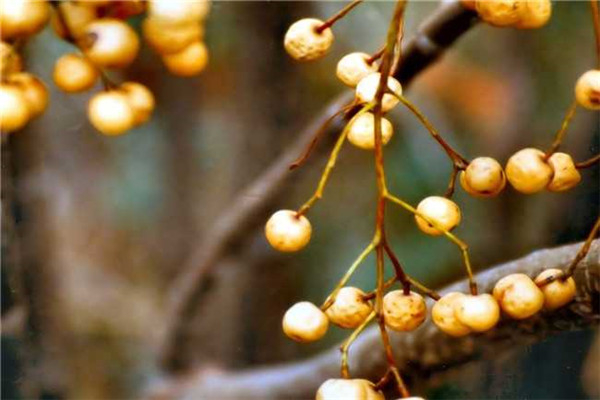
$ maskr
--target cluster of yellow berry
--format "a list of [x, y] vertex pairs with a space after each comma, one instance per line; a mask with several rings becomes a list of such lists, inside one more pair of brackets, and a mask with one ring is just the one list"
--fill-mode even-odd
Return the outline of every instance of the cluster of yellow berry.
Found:
[[0, 107], [3, 111], [0, 120], [0, 131], [7, 133], [21, 129], [29, 119], [42, 113], [47, 106], [48, 94], [44, 84], [32, 75], [22, 72], [22, 62], [15, 49], [16, 45], [42, 29], [48, 21], [57, 35], [75, 45], [80, 52], [64, 54], [55, 62], [52, 79], [58, 88], [68, 93], [76, 93], [90, 90], [101, 78], [105, 90], [94, 95], [88, 103], [88, 118], [93, 126], [105, 135], [119, 135], [148, 121], [155, 107], [155, 99], [151, 91], [141, 83], [129, 82], [118, 85], [113, 84], [104, 73], [104, 69], [122, 69], [130, 66], [139, 53], [140, 43], [137, 33], [124, 19], [147, 12], [143, 25], [143, 35], [149, 45], [159, 53], [168, 70], [175, 75], [192, 76], [203, 71], [208, 61], [208, 52], [203, 42], [204, 22], [210, 8], [209, 0], [188, 1], [184, 0], [140, 0], [122, 1], [100, 0], [83, 2], [70, 0], [50, 4], [47, 0], [2, 0], [0, 10], [2, 65], [2, 82], [0, 88]]
[[520, 29], [532, 29], [539, 28], [545, 25], [550, 19], [552, 11], [551, 0], [462, 0], [463, 4], [468, 8], [476, 10], [481, 19], [494, 26], [503, 27], [514, 27]]

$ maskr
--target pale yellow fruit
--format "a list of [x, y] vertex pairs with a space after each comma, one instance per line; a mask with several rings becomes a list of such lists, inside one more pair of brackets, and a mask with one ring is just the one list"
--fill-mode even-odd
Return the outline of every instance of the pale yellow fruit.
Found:
[[40, 79], [29, 73], [23, 72], [19, 72], [13, 74], [8, 77], [8, 82], [19, 88], [23, 93], [28, 105], [30, 118], [38, 116], [44, 112], [47, 107], [49, 99], [49, 94], [45, 84]]
[[0, 131], [3, 133], [9, 133], [23, 128], [29, 120], [30, 116], [29, 106], [22, 90], [14, 85], [11, 85], [2, 83], [0, 86]]
[[[92, 6], [87, 2], [65, 1], [58, 3], [63, 20], [60, 19], [57, 12], [53, 12], [51, 19], [51, 25], [57, 35], [62, 38], [67, 38], [69, 31], [73, 39], [79, 39], [84, 35], [87, 25], [97, 18], [96, 8]], [[65, 28], [64, 24], [68, 25]]]
[[[374, 100], [378, 88], [381, 75], [378, 71], [368, 75], [362, 79], [360, 81], [356, 87], [356, 99], [361, 103], [368, 103]], [[398, 98], [391, 94], [387, 93], [383, 95], [382, 102], [382, 111], [387, 112], [396, 106], [399, 102]], [[388, 87], [386, 91], [390, 91], [398, 95], [402, 95], [402, 87], [399, 81], [390, 76], [387, 83]]]
[[181, 24], [198, 23], [204, 20], [210, 11], [210, 1], [206, 0], [150, 0], [148, 3], [148, 15], [155, 19], [168, 24]]
[[523, 6], [523, 0], [476, 0], [475, 8], [482, 20], [492, 25], [502, 27], [516, 24], [520, 19], [521, 13], [521, 9]]
[[42, 29], [49, 19], [50, 11], [48, 3], [42, 0], [0, 0], [0, 17], [1, 35], [3, 40], [28, 36], [38, 32]]
[[427, 308], [423, 297], [415, 292], [411, 292], [406, 296], [402, 290], [396, 290], [388, 293], [384, 296], [383, 303], [383, 312], [385, 324], [391, 329], [397, 331], [412, 331], [422, 324], [426, 317]]
[[76, 54], [67, 54], [60, 57], [54, 65], [53, 76], [54, 83], [63, 91], [71, 93], [85, 91], [91, 89], [95, 84], [99, 75], [98, 69], [86, 58]]
[[555, 276], [559, 276], [563, 273], [558, 269], [546, 269], [536, 277], [535, 282], [540, 288], [544, 296], [544, 308], [548, 310], [554, 310], [567, 304], [574, 299], [576, 292], [576, 285], [574, 279], [571, 277], [565, 280], [557, 279], [550, 283], [543, 285], [544, 282], [551, 277]]
[[533, 29], [542, 27], [549, 21], [552, 13], [552, 5], [550, 0], [520, 0], [525, 2], [520, 9], [520, 13], [519, 20], [515, 26], [521, 29]]
[[134, 127], [135, 117], [133, 109], [126, 95], [120, 91], [112, 90], [113, 91], [102, 92], [94, 95], [91, 99], [88, 105], [88, 117], [93, 126], [102, 133], [108, 135], [119, 135], [124, 133]]
[[457, 337], [465, 336], [471, 332], [470, 328], [459, 321], [454, 314], [460, 299], [465, 296], [463, 293], [456, 292], [452, 292], [445, 295], [435, 303], [432, 309], [432, 320], [442, 331], [452, 336]]
[[578, 80], [575, 87], [575, 94], [578, 104], [585, 108], [592, 110], [600, 110], [600, 70], [594, 69], [595, 70], [590, 70], [584, 73]]
[[578, 184], [581, 180], [581, 176], [574, 163], [570, 155], [565, 153], [557, 152], [551, 155], [547, 161], [554, 173], [552, 178], [546, 189], [550, 191], [557, 192], [569, 190]]
[[320, 309], [310, 302], [304, 301], [295, 304], [286, 311], [282, 323], [284, 333], [290, 338], [299, 342], [310, 342], [318, 340], [326, 334], [328, 327], [329, 321], [325, 314]]
[[386, 400], [381, 392], [375, 390], [374, 386], [370, 381], [362, 379], [329, 379], [322, 384], [319, 388], [316, 395], [316, 400]]
[[142, 32], [145, 40], [155, 51], [161, 54], [169, 54], [176, 53], [181, 51], [194, 42], [198, 42], [202, 40], [204, 32], [204, 27], [197, 23], [192, 23], [173, 25], [167, 24], [158, 19], [149, 17], [144, 20], [142, 24]]
[[364, 300], [365, 293], [360, 289], [353, 287], [343, 287], [338, 292], [333, 303], [325, 312], [331, 322], [343, 328], [356, 328], [368, 317], [372, 310], [372, 306], [369, 301]]
[[461, 171], [460, 178], [461, 185], [466, 192], [478, 197], [491, 197], [500, 193], [505, 186], [506, 182], [506, 177], [501, 165], [495, 159], [488, 157], [478, 157], [471, 161], [465, 170]]
[[279, 210], [270, 217], [265, 226], [265, 234], [268, 241], [273, 248], [282, 252], [294, 252], [300, 250], [306, 246], [310, 240], [312, 231], [311, 224], [305, 216], [298, 216], [296, 211], [288, 210]]
[[550, 183], [553, 174], [553, 170], [544, 159], [545, 156], [543, 152], [534, 148], [526, 148], [515, 153], [508, 161], [505, 170], [508, 179], [512, 186], [518, 191], [527, 194], [532, 194], [541, 191]]
[[209, 58], [207, 49], [204, 43], [197, 41], [192, 43], [179, 52], [171, 54], [163, 55], [163, 61], [169, 72], [175, 75], [186, 77], [194, 76], [200, 74], [207, 66]]
[[125, 82], [119, 88], [125, 93], [134, 113], [134, 124], [139, 125], [147, 121], [150, 117], [155, 107], [155, 98], [151, 91], [145, 86], [136, 82]]
[[14, 49], [10, 44], [4, 42], [0, 42], [0, 75], [7, 76], [13, 73], [21, 71], [23, 68], [23, 64], [22, 59], [18, 53]]
[[372, 62], [368, 62], [371, 56], [365, 53], [359, 52], [354, 52], [349, 54], [348, 54], [341, 58], [337, 65], [336, 72], [337, 77], [346, 85], [353, 88], [366, 76], [377, 71], [378, 67], [376, 63]]
[[297, 61], [310, 61], [318, 59], [322, 57], [328, 53], [334, 41], [334, 35], [329, 27], [320, 32], [316, 31], [324, 22], [314, 18], [306, 18], [295, 22], [289, 28], [284, 37], [284, 46], [288, 54]]
[[[371, 113], [367, 112], [358, 116], [352, 121], [348, 131], [348, 141], [355, 146], [367, 150], [371, 150], [375, 148], [375, 116]], [[381, 136], [383, 145], [387, 144], [393, 135], [393, 127], [390, 121], [382, 117], [381, 120]]]
[[457, 300], [457, 304], [455, 310], [455, 315], [458, 321], [470, 328], [472, 330], [478, 332], [484, 332], [494, 327], [497, 323], [500, 317], [500, 309], [496, 300], [489, 294], [481, 294], [479, 295], [466, 295]]
[[110, 18], [104, 18], [93, 21], [85, 27], [85, 34], [82, 40], [82, 45], [87, 56], [96, 64], [102, 67], [111, 68], [124, 68], [131, 64], [137, 56], [139, 49], [139, 39], [136, 33], [128, 24], [121, 20]]
[[525, 319], [535, 314], [543, 307], [544, 301], [544, 296], [542, 292], [533, 281], [533, 280], [526, 275], [517, 273], [508, 275], [497, 282], [493, 290], [493, 296], [498, 302], [501, 308], [506, 314], [515, 319]]
[[[452, 201], [444, 197], [438, 196], [431, 196], [422, 200], [418, 205], [416, 209], [419, 215], [415, 215], [415, 220], [419, 228], [425, 233], [435, 236], [443, 234], [443, 231], [439, 229], [427, 221], [431, 221], [444, 230], [449, 231], [456, 227], [461, 222], [461, 213], [459, 207]], [[424, 218], [420, 217], [421, 214]]]

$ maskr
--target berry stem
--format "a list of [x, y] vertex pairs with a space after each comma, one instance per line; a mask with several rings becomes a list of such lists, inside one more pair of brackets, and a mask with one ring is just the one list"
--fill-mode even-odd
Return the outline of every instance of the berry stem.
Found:
[[598, 4], [598, 0], [590, 0], [590, 4], [593, 21], [593, 24], [595, 36], [596, 50], [597, 62], [597, 66], [600, 70], [600, 12]]
[[545, 161], [553, 154], [558, 150], [566, 134], [569, 125], [571, 121], [575, 114], [577, 107], [577, 102], [573, 101], [569, 107], [566, 114], [563, 120], [560, 128], [555, 135], [554, 140], [550, 147], [545, 154]]
[[325, 21], [320, 26], [316, 28], [316, 32], [320, 34], [326, 29], [332, 26], [339, 20], [346, 16], [350, 11], [365, 0], [354, 0], [344, 7], [337, 13], [329, 18]]
[[369, 58], [366, 60], [367, 64], [371, 65], [374, 62], [380, 58], [383, 54], [386, 48], [386, 46], [384, 45]]
[[592, 166], [600, 161], [600, 153], [590, 158], [579, 163], [575, 163], [575, 168], [580, 169], [584, 169]]
[[349, 367], [348, 360], [348, 352], [351, 345], [365, 328], [371, 323], [375, 316], [375, 312], [371, 312], [367, 318], [357, 327], [342, 345], [339, 350], [342, 352], [341, 363], [341, 374], [342, 378], [346, 379], [350, 379]]
[[452, 198], [453, 195], [455, 190], [455, 183], [457, 175], [460, 170], [456, 165], [453, 165], [453, 168], [450, 177], [447, 189], [444, 195], [444, 197], [448, 198], [448, 199]]
[[594, 238], [598, 233], [600, 229], [600, 215], [596, 221], [586, 240], [581, 248], [578, 252], [566, 271], [564, 275], [561, 279], [565, 281], [568, 277], [572, 276], [577, 266], [582, 259], [586, 256], [589, 251], [592, 242]]

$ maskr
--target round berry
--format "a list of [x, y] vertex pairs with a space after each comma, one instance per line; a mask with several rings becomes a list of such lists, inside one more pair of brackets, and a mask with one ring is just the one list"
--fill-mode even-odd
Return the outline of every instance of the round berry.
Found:
[[20, 56], [14, 49], [10, 44], [4, 42], [0, 42], [0, 74], [3, 76], [7, 76], [13, 73], [20, 72], [23, 68], [23, 64], [22, 60]]
[[2, 26], [2, 39], [4, 40], [31, 35], [41, 30], [49, 19], [50, 13], [49, 5], [46, 1], [18, 0], [0, 0], [0, 26]]
[[67, 54], [60, 57], [55, 63], [53, 73], [53, 80], [57, 87], [66, 92], [71, 93], [85, 91], [91, 89], [95, 84], [98, 78], [99, 73], [94, 64], [84, 57], [76, 54]]
[[492, 25], [500, 27], [514, 25], [520, 20], [521, 10], [523, 7], [522, 0], [477, 0], [475, 6], [478, 13], [482, 20]]
[[300, 250], [306, 246], [310, 240], [312, 231], [311, 224], [305, 216], [298, 216], [296, 211], [288, 210], [281, 210], [274, 213], [267, 222], [265, 228], [265, 234], [267, 239], [271, 246], [277, 250], [284, 252], [294, 252]]
[[579, 105], [590, 110], [600, 110], [600, 70], [594, 69], [595, 70], [590, 70], [584, 73], [578, 80], [575, 87], [575, 91], [576, 99]]
[[478, 332], [484, 332], [494, 327], [498, 322], [500, 315], [500, 310], [497, 301], [489, 294], [481, 294], [479, 295], [466, 295], [457, 300], [455, 315], [458, 321], [470, 328], [472, 330]]
[[142, 33], [147, 43], [156, 51], [161, 54], [170, 54], [183, 51], [186, 47], [195, 42], [201, 41], [203, 37], [203, 27], [197, 23], [191, 23], [176, 25], [172, 26], [164, 23], [159, 20], [150, 17], [145, 19], [142, 24]]
[[35, 117], [43, 113], [47, 107], [49, 98], [48, 91], [45, 84], [40, 79], [29, 73], [23, 72], [10, 74], [7, 81], [12, 84], [18, 87], [23, 93], [28, 105], [30, 117], [31, 118]]
[[28, 103], [24, 93], [17, 86], [1, 83], [0, 86], [0, 111], [0, 131], [3, 133], [9, 133], [20, 129], [26, 125], [30, 117], [30, 112]]
[[471, 161], [465, 170], [460, 173], [460, 181], [461, 185], [465, 191], [475, 196], [482, 197], [490, 197], [495, 196], [502, 191], [506, 183], [506, 177], [501, 165], [495, 159], [488, 157], [478, 157]]
[[[356, 99], [361, 103], [368, 103], [374, 101], [379, 84], [381, 74], [378, 72], [372, 73], [360, 80], [356, 87]], [[387, 93], [383, 95], [382, 102], [382, 111], [385, 112], [389, 111], [397, 105], [399, 101], [394, 95]], [[402, 95], [402, 87], [399, 81], [390, 76], [388, 79], [388, 90], [398, 95]]]
[[362, 379], [329, 379], [322, 384], [319, 388], [316, 395], [316, 400], [385, 400], [383, 394], [375, 389], [374, 385], [370, 381]]
[[574, 279], [571, 277], [565, 280], [557, 279], [547, 284], [543, 284], [546, 280], [552, 277], [561, 275], [562, 271], [558, 269], [546, 269], [535, 278], [535, 283], [539, 286], [544, 296], [544, 308], [548, 310], [555, 310], [569, 303], [574, 299], [576, 292], [576, 285]]
[[147, 121], [150, 117], [155, 107], [155, 101], [154, 96], [150, 90], [145, 86], [136, 82], [125, 82], [119, 87], [125, 93], [134, 113], [134, 124], [139, 125]]
[[515, 153], [508, 161], [505, 169], [508, 180], [517, 191], [527, 194], [532, 194], [541, 191], [550, 183], [553, 174], [553, 170], [544, 159], [545, 156], [543, 152], [534, 148], [526, 148]]
[[465, 336], [471, 332], [470, 328], [459, 321], [455, 316], [455, 312], [460, 299], [465, 296], [463, 293], [456, 292], [452, 292], [445, 295], [435, 303], [432, 309], [432, 320], [442, 331], [452, 336], [457, 337]]
[[[371, 113], [367, 112], [360, 115], [353, 120], [348, 131], [348, 139], [350, 143], [359, 148], [367, 150], [371, 150], [375, 148], [375, 116]], [[393, 135], [393, 127], [390, 121], [382, 117], [381, 120], [381, 136], [383, 145], [387, 144]]]
[[128, 24], [121, 20], [110, 18], [103, 18], [90, 23], [85, 27], [85, 35], [82, 40], [82, 45], [91, 61], [100, 66], [110, 68], [124, 68], [131, 64], [136, 57], [139, 49], [139, 39], [136, 33]]
[[87, 25], [97, 18], [96, 8], [92, 6], [87, 2], [64, 1], [57, 3], [63, 19], [61, 20], [57, 12], [53, 13], [51, 19], [51, 25], [57, 35], [66, 40], [69, 33], [70, 33], [73, 39], [79, 39], [84, 35]]
[[519, 8], [520, 12], [519, 19], [515, 26], [521, 29], [532, 29], [539, 28], [545, 25], [550, 19], [552, 11], [552, 5], [550, 0], [525, 0], [523, 6]]
[[88, 105], [88, 117], [93, 126], [102, 133], [109, 135], [118, 135], [126, 132], [134, 126], [135, 117], [133, 109], [126, 95], [120, 91], [115, 90], [97, 93], [91, 99]]
[[525, 319], [535, 314], [543, 307], [544, 301], [544, 295], [531, 278], [524, 274], [516, 273], [507, 276], [498, 281], [493, 290], [493, 296], [498, 302], [501, 308], [506, 314], [515, 319]]
[[[449, 231], [456, 227], [461, 222], [461, 213], [459, 207], [452, 201], [444, 197], [436, 196], [431, 196], [422, 200], [417, 207], [417, 212], [438, 225], [442, 229]], [[418, 215], [415, 215], [415, 219], [418, 227], [425, 233], [435, 236], [443, 234], [443, 232]]]
[[323, 24], [323, 21], [313, 18], [306, 18], [295, 22], [289, 28], [284, 37], [284, 46], [289, 55], [296, 60], [301, 61], [311, 61], [321, 58], [329, 52], [334, 40], [334, 36], [331, 29], [327, 28], [318, 33], [317, 29]]
[[326, 334], [328, 327], [329, 321], [325, 314], [320, 309], [310, 302], [304, 301], [295, 304], [287, 310], [284, 316], [282, 324], [284, 333], [290, 338], [299, 342], [310, 342], [318, 340]]
[[148, 13], [151, 17], [164, 23], [173, 24], [181, 24], [198, 23], [204, 20], [210, 11], [210, 1], [206, 0], [150, 0], [148, 3]]
[[370, 55], [360, 52], [354, 52], [349, 54], [348, 54], [341, 58], [337, 65], [336, 72], [337, 77], [346, 85], [353, 88], [366, 76], [377, 71], [378, 67], [374, 62], [369, 63]]
[[577, 185], [581, 181], [581, 176], [569, 154], [558, 152], [553, 154], [548, 158], [548, 163], [554, 172], [553, 176], [547, 187], [548, 191], [556, 192], [565, 191], [570, 189]]
[[196, 40], [186, 47], [181, 51], [176, 53], [163, 55], [163, 61], [169, 72], [175, 75], [186, 77], [197, 75], [205, 69], [208, 63], [208, 51], [204, 43]]
[[402, 290], [396, 290], [388, 293], [384, 296], [383, 303], [383, 312], [385, 324], [391, 329], [397, 331], [412, 331], [422, 324], [426, 317], [427, 308], [423, 297], [415, 292], [411, 292], [406, 296]]
[[360, 289], [353, 287], [343, 287], [338, 292], [333, 303], [325, 312], [331, 322], [343, 328], [356, 328], [368, 317], [372, 310], [372, 306], [369, 301], [364, 299], [365, 293]]

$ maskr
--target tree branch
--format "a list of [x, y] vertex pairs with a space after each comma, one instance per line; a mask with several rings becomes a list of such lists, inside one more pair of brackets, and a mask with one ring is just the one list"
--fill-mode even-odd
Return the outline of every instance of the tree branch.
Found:
[[[527, 320], [519, 321], [505, 319], [493, 330], [484, 334], [475, 334], [462, 338], [453, 338], [443, 333], [428, 319], [416, 332], [393, 334], [391, 338], [401, 373], [413, 380], [426, 378], [432, 374], [455, 367], [480, 357], [492, 358], [507, 349], [540, 341], [552, 334], [579, 329], [596, 324], [600, 318], [598, 303], [600, 292], [600, 240], [595, 240], [586, 258], [582, 260], [574, 275], [577, 285], [577, 298], [569, 305], [554, 312], [543, 312]], [[163, 387], [159, 394], [155, 391], [153, 398], [250, 399], [284, 399], [312, 398], [318, 387], [325, 379], [339, 376], [340, 353], [337, 347], [307, 360], [231, 373], [209, 373], [205, 371], [198, 371]], [[486, 270], [476, 275], [482, 291], [490, 292], [499, 279], [511, 273], [521, 272], [533, 277], [545, 268], [567, 268], [583, 243], [579, 243], [551, 249], [540, 250], [524, 257]], [[385, 372], [386, 364], [378, 330], [374, 327], [366, 331], [353, 345], [350, 356], [350, 364], [353, 376], [374, 379]], [[444, 288], [443, 292], [458, 291], [464, 292], [469, 288], [466, 280]], [[432, 307], [432, 300], [427, 306]]]

